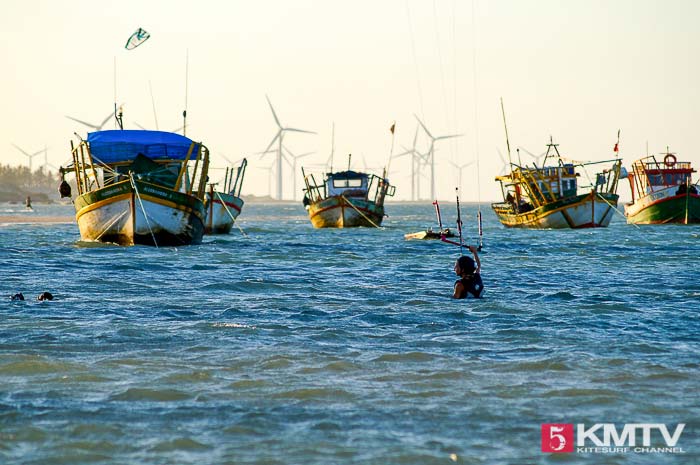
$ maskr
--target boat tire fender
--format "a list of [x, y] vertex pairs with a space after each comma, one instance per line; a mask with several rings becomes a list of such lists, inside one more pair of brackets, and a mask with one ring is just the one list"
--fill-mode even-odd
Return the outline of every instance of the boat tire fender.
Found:
[[677, 159], [676, 159], [675, 155], [671, 154], [667, 154], [664, 158], [664, 163], [667, 167], [671, 168], [672, 167], [676, 164]]

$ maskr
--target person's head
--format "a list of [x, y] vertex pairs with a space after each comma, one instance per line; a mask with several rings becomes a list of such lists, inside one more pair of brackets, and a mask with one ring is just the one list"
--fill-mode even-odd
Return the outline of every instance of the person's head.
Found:
[[457, 275], [460, 276], [471, 274], [475, 271], [476, 267], [473, 259], [467, 256], [460, 256], [455, 263], [454, 270]]
[[53, 295], [49, 292], [42, 292], [36, 299], [40, 301], [53, 300]]

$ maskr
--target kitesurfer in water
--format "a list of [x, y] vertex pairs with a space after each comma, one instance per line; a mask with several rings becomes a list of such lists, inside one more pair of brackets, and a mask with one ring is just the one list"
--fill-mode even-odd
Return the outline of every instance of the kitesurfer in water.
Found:
[[460, 299], [466, 298], [471, 293], [475, 298], [479, 298], [483, 290], [483, 283], [480, 274], [480, 260], [475, 246], [468, 247], [474, 258], [466, 256], [460, 256], [456, 262], [454, 268], [455, 274], [461, 278], [454, 283], [454, 289], [453, 298]]

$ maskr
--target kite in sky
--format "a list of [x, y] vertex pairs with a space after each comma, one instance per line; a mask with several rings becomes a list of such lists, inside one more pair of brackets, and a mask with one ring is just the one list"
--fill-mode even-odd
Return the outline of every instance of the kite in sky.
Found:
[[140, 45], [147, 40], [150, 36], [150, 34], [140, 27], [138, 30], [131, 35], [126, 44], [125, 47], [128, 51], [134, 49]]

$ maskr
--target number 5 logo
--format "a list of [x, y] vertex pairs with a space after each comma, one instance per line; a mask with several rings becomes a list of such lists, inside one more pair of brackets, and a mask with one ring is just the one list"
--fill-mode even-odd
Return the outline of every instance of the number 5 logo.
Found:
[[568, 453], [573, 452], [574, 449], [573, 424], [541, 424], [541, 448], [542, 452], [551, 453]]

